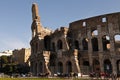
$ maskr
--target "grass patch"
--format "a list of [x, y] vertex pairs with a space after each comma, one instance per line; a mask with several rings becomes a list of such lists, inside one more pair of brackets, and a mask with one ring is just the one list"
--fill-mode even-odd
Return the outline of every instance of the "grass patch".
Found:
[[0, 80], [89, 80], [87, 79], [81, 79], [73, 78], [75, 79], [71, 78], [0, 78]]

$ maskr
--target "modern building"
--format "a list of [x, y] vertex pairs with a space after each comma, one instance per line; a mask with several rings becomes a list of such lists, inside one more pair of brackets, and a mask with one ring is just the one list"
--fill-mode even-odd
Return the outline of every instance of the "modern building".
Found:
[[76, 21], [72, 22], [69, 24], [69, 28], [63, 27], [52, 32], [51, 30], [44, 28], [41, 24], [40, 17], [38, 12], [38, 8], [37, 4], [33, 4], [32, 7], [32, 19], [33, 21], [31, 26], [32, 34], [32, 38], [30, 42], [31, 48], [31, 54], [30, 58], [31, 66], [31, 71], [34, 75], [38, 75], [40, 73], [48, 73], [52, 75], [56, 73], [68, 74], [72, 72], [77, 73], [88, 74], [91, 72], [105, 72], [110, 73], [114, 72], [119, 73], [120, 71], [120, 14], [119, 12], [115, 13], [107, 14], [93, 17]]
[[26, 65], [30, 65], [30, 61], [29, 58], [31, 54], [31, 49], [29, 48], [24, 48], [20, 49], [17, 49], [13, 50], [13, 56], [12, 54], [13, 62], [16, 62], [17, 64]]

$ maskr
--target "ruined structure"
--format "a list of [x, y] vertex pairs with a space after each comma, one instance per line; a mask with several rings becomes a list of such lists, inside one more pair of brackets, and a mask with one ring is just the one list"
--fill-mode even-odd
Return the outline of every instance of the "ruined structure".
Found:
[[58, 29], [53, 32], [50, 30], [45, 28], [41, 25], [40, 18], [38, 11], [38, 7], [37, 4], [33, 4], [32, 7], [32, 15], [33, 20], [31, 28], [32, 32], [32, 39], [30, 43], [31, 47], [31, 59], [30, 57], [31, 63], [31, 71], [34, 75], [38, 75], [40, 73], [47, 73], [51, 74], [58, 73], [68, 74], [72, 72], [77, 73], [87, 74], [91, 72], [105, 72], [110, 73], [115, 72], [119, 73], [120, 71], [120, 13], [115, 13], [102, 15], [76, 21], [69, 24], [69, 28], [62, 27]]

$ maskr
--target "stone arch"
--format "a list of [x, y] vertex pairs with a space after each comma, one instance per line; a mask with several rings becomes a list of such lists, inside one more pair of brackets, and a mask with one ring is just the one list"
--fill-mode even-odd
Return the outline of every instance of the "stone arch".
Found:
[[93, 59], [93, 71], [96, 72], [100, 72], [100, 64], [99, 60], [95, 59]]
[[114, 34], [114, 40], [115, 46], [115, 50], [120, 52], [120, 34], [116, 34], [115, 36]]
[[105, 59], [104, 62], [104, 72], [111, 73], [112, 73], [112, 65], [110, 60], [109, 59]]
[[96, 29], [92, 30], [91, 34], [92, 36], [93, 37], [98, 35], [98, 31], [99, 30]]
[[63, 48], [63, 45], [62, 40], [59, 39], [57, 42], [57, 46], [58, 50]]
[[50, 44], [51, 40], [50, 35], [49, 37], [48, 35], [44, 37], [44, 46], [45, 50], [50, 50]]
[[110, 49], [110, 37], [105, 35], [103, 36], [102, 37], [103, 50], [105, 51]]
[[82, 42], [83, 50], [88, 50], [88, 39], [87, 38], [83, 38]]
[[95, 37], [93, 37], [91, 41], [92, 43], [92, 47], [93, 51], [98, 51], [98, 39]]
[[63, 63], [62, 62], [58, 62], [58, 71], [59, 73], [63, 73]]
[[74, 45], [75, 43], [75, 49], [79, 49], [79, 44], [78, 40], [75, 40]]
[[71, 61], [67, 61], [66, 64], [66, 70], [68, 71], [66, 71], [68, 74], [72, 72], [72, 65]]

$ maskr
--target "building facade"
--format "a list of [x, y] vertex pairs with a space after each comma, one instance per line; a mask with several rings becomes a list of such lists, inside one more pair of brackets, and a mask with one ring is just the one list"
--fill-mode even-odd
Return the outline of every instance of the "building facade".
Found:
[[16, 64], [26, 65], [30, 66], [30, 58], [29, 60], [31, 53], [31, 49], [29, 48], [23, 48], [21, 49], [17, 49], [13, 50], [13, 53], [12, 58], [13, 62], [18, 63]]
[[72, 22], [69, 24], [69, 28], [65, 27], [61, 27], [61, 28], [56, 30], [53, 32], [50, 30], [45, 28], [41, 25], [40, 18], [38, 11], [38, 7], [37, 4], [33, 4], [32, 7], [32, 19], [33, 21], [31, 26], [32, 34], [32, 39], [30, 43], [31, 47], [31, 55], [30, 59], [31, 65], [31, 71], [34, 75], [38, 75], [40, 73], [48, 73], [52, 75], [56, 73], [59, 73], [68, 74], [72, 72], [77, 73], [88, 74], [91, 72], [105, 72], [110, 73], [114, 72], [119, 73], [120, 71], [120, 13], [114, 13], [97, 16]]

